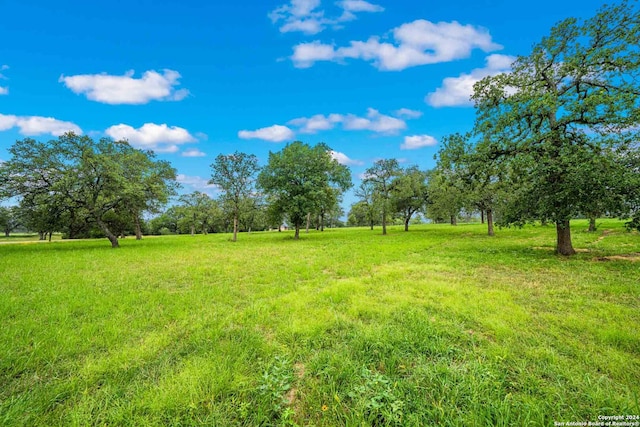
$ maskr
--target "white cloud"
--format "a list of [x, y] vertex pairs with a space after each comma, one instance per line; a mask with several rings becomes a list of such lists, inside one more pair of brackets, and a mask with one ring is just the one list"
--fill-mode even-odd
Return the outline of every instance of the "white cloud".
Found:
[[272, 142], [281, 142], [293, 139], [295, 135], [291, 129], [285, 126], [279, 125], [274, 125], [272, 126], [258, 129], [254, 131], [244, 130], [239, 131], [238, 137], [242, 139], [259, 139]]
[[165, 68], [161, 74], [153, 70], [145, 72], [141, 78], [135, 79], [133, 70], [127, 72], [123, 75], [93, 74], [69, 76], [62, 75], [59, 79], [68, 88], [77, 94], [84, 94], [90, 100], [108, 104], [146, 104], [153, 100], [162, 101], [178, 101], [183, 99], [190, 93], [185, 89], [176, 89], [175, 86], [179, 85], [180, 73]]
[[497, 50], [503, 47], [495, 43], [486, 29], [469, 25], [462, 25], [455, 21], [434, 23], [426, 20], [417, 20], [403, 25], [392, 30], [394, 43], [382, 42], [380, 37], [372, 36], [366, 41], [352, 41], [349, 46], [337, 48], [317, 41], [310, 43], [304, 43], [294, 46], [294, 52], [291, 58], [297, 68], [307, 68], [319, 61], [329, 61], [340, 62], [346, 59], [358, 59], [370, 62], [377, 68], [384, 71], [399, 71], [411, 67], [422, 65], [446, 62], [469, 57], [473, 49], [480, 49], [486, 52]]
[[176, 181], [186, 187], [193, 191], [198, 191], [203, 192], [208, 194], [212, 194], [218, 191], [218, 187], [213, 184], [209, 184], [207, 179], [205, 179], [199, 176], [191, 176], [183, 174], [178, 174], [176, 177]]
[[192, 149], [188, 149], [181, 153], [182, 157], [205, 157], [207, 154], [203, 152], [196, 148], [190, 148]]
[[13, 115], [6, 115], [0, 114], [0, 131], [8, 130], [16, 126], [17, 121], [17, 117]]
[[422, 116], [424, 114], [420, 111], [418, 111], [405, 108], [402, 108], [393, 112], [396, 117], [410, 119], [416, 119]]
[[299, 131], [300, 133], [311, 134], [319, 132], [317, 131], [329, 130], [333, 129], [337, 123], [339, 123], [343, 120], [343, 116], [336, 114], [331, 114], [325, 117], [324, 115], [319, 114], [308, 118], [299, 118], [291, 120], [287, 124], [294, 125], [292, 126], [300, 127]]
[[308, 68], [314, 65], [315, 62], [320, 61], [332, 61], [336, 59], [336, 53], [333, 46], [324, 44], [318, 41], [316, 41], [309, 43], [304, 43], [294, 46], [294, 52], [291, 58], [296, 68]]
[[341, 152], [333, 151], [333, 149], [330, 153], [333, 159], [335, 159], [339, 163], [343, 165], [361, 165], [364, 163], [363, 162], [349, 158], [348, 156]]
[[127, 140], [133, 147], [146, 150], [152, 150], [158, 152], [176, 153], [179, 149], [178, 145], [195, 142], [196, 140], [186, 129], [174, 126], [169, 127], [168, 125], [164, 124], [145, 123], [142, 127], [136, 129], [131, 126], [123, 124], [115, 125], [108, 128], [105, 132], [107, 135], [115, 140]]
[[343, 128], [346, 130], [368, 130], [379, 133], [390, 134], [397, 133], [398, 131], [406, 129], [407, 126], [405, 121], [397, 118], [381, 114], [377, 109], [369, 108], [366, 118], [357, 116], [350, 114], [343, 118]]
[[[394, 134], [407, 128], [406, 122], [400, 118], [390, 116], [382, 114], [377, 109], [369, 108], [365, 117], [358, 116], [353, 114], [335, 114], [324, 115], [320, 114], [309, 117], [302, 117], [291, 120], [286, 124], [296, 127], [298, 132], [304, 134], [313, 134], [320, 131], [331, 130], [340, 123], [343, 130], [366, 130], [378, 133], [387, 134]], [[270, 128], [261, 129], [252, 133], [248, 133], [244, 135], [238, 135], [242, 138], [252, 137], [257, 138], [254, 134], [259, 131], [268, 136], [275, 132], [277, 125]], [[411, 112], [414, 116], [419, 112], [404, 109], [405, 114]], [[293, 137], [293, 131], [287, 127], [283, 127], [287, 130], [292, 132], [290, 137]], [[263, 139], [272, 140], [267, 138], [259, 138]]]
[[324, 30], [329, 22], [324, 17], [324, 12], [316, 9], [320, 6], [320, 0], [292, 0], [289, 4], [282, 5], [271, 12], [268, 16], [274, 24], [280, 22], [282, 23], [280, 31], [284, 33], [298, 31], [310, 35], [316, 34]]
[[344, 10], [350, 12], [380, 12], [384, 11], [384, 8], [378, 5], [373, 4], [363, 0], [345, 0], [335, 3]]
[[363, 0], [346, 0], [337, 2], [336, 5], [343, 10], [341, 15], [334, 18], [326, 17], [324, 9], [320, 9], [321, 4], [321, 0], [290, 0], [290, 2], [277, 8], [268, 14], [268, 16], [274, 24], [279, 23], [281, 33], [296, 32], [301, 32], [308, 35], [312, 35], [317, 34], [323, 31], [329, 26], [340, 28], [339, 23], [356, 19], [356, 13], [365, 12], [380, 12], [385, 9], [378, 5], [373, 4]]
[[[1, 67], [0, 65], [0, 80], [8, 80], [8, 78], [1, 72], [10, 68], [6, 65], [2, 65]], [[7, 95], [9, 92], [8, 87], [6, 87], [0, 86], [0, 95]]]
[[36, 136], [46, 134], [50, 134], [54, 136], [59, 136], [67, 132], [73, 132], [77, 134], [82, 134], [82, 129], [74, 123], [60, 120], [51, 117], [31, 116], [24, 116], [6, 115], [0, 114], [0, 131], [7, 130], [18, 126], [20, 134], [27, 136]]
[[433, 146], [437, 145], [438, 141], [433, 137], [429, 135], [416, 135], [412, 136], [406, 136], [403, 143], [400, 148], [403, 150], [412, 150], [427, 147]]
[[492, 54], [487, 57], [485, 67], [472, 70], [470, 74], [463, 73], [457, 77], [449, 77], [444, 79], [441, 86], [425, 97], [425, 102], [430, 105], [435, 107], [454, 106], [472, 106], [473, 104], [470, 98], [473, 93], [473, 85], [484, 77], [491, 76], [510, 71], [511, 65], [516, 58], [511, 56], [496, 54]]

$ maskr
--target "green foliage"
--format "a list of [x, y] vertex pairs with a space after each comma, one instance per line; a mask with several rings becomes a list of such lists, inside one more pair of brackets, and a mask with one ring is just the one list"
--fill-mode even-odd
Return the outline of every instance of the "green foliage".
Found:
[[520, 57], [513, 63], [511, 72], [484, 79], [475, 86], [474, 97], [477, 109], [476, 132], [482, 134], [488, 160], [508, 161], [513, 178], [515, 197], [505, 213], [505, 222], [516, 223], [536, 219], [554, 221], [558, 226], [557, 249], [560, 254], [569, 255], [574, 253], [568, 223], [575, 215], [618, 210], [619, 186], [609, 187], [610, 181], [601, 182], [600, 172], [617, 163], [602, 164], [610, 153], [626, 152], [630, 141], [637, 140], [640, 120], [640, 53], [637, 48], [640, 37], [639, 13], [635, 2], [624, 1], [616, 5], [604, 6], [596, 16], [582, 23], [570, 17], [553, 27], [550, 34], [534, 46], [530, 55]]
[[[381, 224], [382, 216], [381, 207], [375, 193], [375, 186], [373, 182], [368, 180], [364, 180], [359, 187], [355, 190], [355, 194], [360, 200], [357, 205], [352, 206], [352, 211], [355, 206], [355, 210], [354, 214], [362, 217], [362, 220], [366, 221], [366, 224], [356, 222], [360, 225], [368, 225], [373, 230], [374, 225], [378, 225]], [[360, 221], [357, 217], [354, 220]]]
[[105, 138], [95, 141], [89, 137], [67, 133], [45, 144], [28, 138], [17, 142], [9, 149], [12, 158], [0, 166], [0, 175], [7, 177], [6, 188], [10, 194], [21, 197], [25, 208], [38, 211], [30, 218], [34, 225], [49, 231], [62, 225], [56, 220], [66, 214], [70, 217], [83, 216], [92, 223], [98, 226], [109, 239], [113, 247], [118, 247], [118, 239], [107, 223], [104, 215], [117, 216], [122, 219], [126, 217], [139, 221], [142, 211], [153, 211], [168, 199], [175, 189], [175, 170], [166, 162], [156, 161], [153, 153], [134, 149], [127, 142], [110, 140]]
[[403, 425], [403, 411], [405, 404], [397, 395], [396, 384], [379, 372], [373, 372], [365, 367], [361, 368], [361, 383], [356, 385], [352, 392], [348, 393], [354, 407], [361, 411], [366, 421], [372, 426]]
[[263, 422], [277, 421], [281, 419], [288, 408], [289, 402], [286, 395], [291, 390], [293, 381], [293, 369], [291, 363], [286, 357], [276, 356], [263, 373], [257, 388], [258, 394], [265, 407], [261, 409], [266, 416], [266, 420], [260, 420]]
[[373, 227], [373, 224], [379, 224], [379, 221], [376, 222], [377, 216], [372, 215], [370, 212], [370, 205], [365, 201], [359, 201], [351, 205], [348, 215], [347, 224], [350, 227], [358, 227], [369, 226]]
[[[389, 214], [393, 212], [391, 202], [392, 180], [400, 174], [400, 168], [397, 159], [382, 159], [374, 162], [373, 166], [369, 168], [365, 171], [364, 187], [360, 187], [363, 192], [370, 191], [371, 197], [373, 202], [371, 203], [372, 209], [379, 208], [382, 219], [383, 235], [387, 235], [387, 223]], [[365, 186], [370, 186], [369, 190]]]
[[291, 224], [296, 229], [295, 238], [299, 238], [299, 229], [306, 220], [307, 215], [325, 210], [337, 196], [351, 187], [351, 178], [349, 169], [332, 158], [329, 147], [321, 143], [313, 147], [298, 141], [288, 145], [279, 152], [269, 154], [269, 161], [258, 176], [259, 187], [265, 192], [268, 200], [271, 205], [275, 216], [286, 215]]
[[[259, 170], [257, 157], [236, 151], [235, 153], [228, 155], [221, 154], [216, 157], [215, 162], [211, 165], [212, 171], [212, 177], [209, 183], [217, 185], [222, 191], [222, 200], [224, 204], [229, 204], [232, 212], [234, 228], [233, 241], [237, 241], [238, 224], [240, 217], [240, 213], [247, 210], [254, 210], [255, 206], [251, 203], [250, 198], [255, 197], [254, 192], [254, 185], [255, 175]], [[250, 212], [247, 213], [252, 218]]]
[[0, 206], [0, 231], [7, 237], [17, 228], [20, 226], [24, 219], [21, 216], [21, 212], [17, 206], [10, 207]]
[[403, 220], [405, 227], [405, 231], [408, 231], [409, 224], [413, 215], [420, 211], [424, 211], [428, 202], [428, 198], [427, 173], [419, 170], [417, 166], [413, 166], [401, 170], [399, 175], [391, 182], [391, 204], [393, 211], [400, 214]]
[[[447, 212], [452, 216], [455, 211], [463, 208], [468, 212], [480, 211], [482, 215], [486, 215], [488, 234], [493, 236], [493, 219], [496, 213], [502, 214], [506, 203], [512, 196], [512, 189], [515, 183], [510, 180], [511, 174], [507, 163], [492, 160], [490, 154], [490, 145], [485, 141], [477, 141], [473, 145], [470, 134], [456, 134], [443, 137], [442, 146], [437, 155], [438, 164], [434, 172], [437, 181], [432, 188], [434, 200], [432, 207], [437, 216]], [[451, 191], [450, 195], [441, 187], [444, 183]]]
[[214, 200], [206, 194], [201, 192], [195, 191], [195, 192], [181, 195], [178, 200], [179, 204], [175, 207], [173, 211], [176, 221], [176, 227], [177, 231], [183, 234], [189, 234], [194, 235], [197, 233], [207, 234], [219, 221], [222, 215], [222, 211], [218, 201]]
[[437, 223], [449, 221], [452, 225], [457, 225], [457, 220], [463, 207], [468, 203], [463, 188], [462, 174], [454, 169], [437, 168], [428, 172], [428, 189], [427, 187], [428, 198], [427, 213], [430, 218]]

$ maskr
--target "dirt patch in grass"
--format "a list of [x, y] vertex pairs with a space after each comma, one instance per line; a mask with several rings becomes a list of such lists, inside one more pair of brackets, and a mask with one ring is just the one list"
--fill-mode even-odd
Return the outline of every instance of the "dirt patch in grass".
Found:
[[602, 235], [596, 239], [594, 243], [598, 243], [605, 239], [608, 236], [612, 234], [613, 234], [613, 230], [612, 230], [606, 229], [608, 230], [603, 230]]
[[621, 260], [627, 261], [636, 262], [640, 261], [640, 251], [635, 253], [623, 254], [608, 256], [601, 257], [597, 257], [593, 258], [593, 261], [599, 261], [604, 262], [608, 261]]
[[[555, 247], [543, 247], [537, 246], [539, 247], [532, 247], [532, 249], [537, 250], [542, 250], [555, 251]], [[575, 248], [577, 249], [573, 249], [578, 253], [587, 253], [592, 251], [589, 249], [579, 248]]]

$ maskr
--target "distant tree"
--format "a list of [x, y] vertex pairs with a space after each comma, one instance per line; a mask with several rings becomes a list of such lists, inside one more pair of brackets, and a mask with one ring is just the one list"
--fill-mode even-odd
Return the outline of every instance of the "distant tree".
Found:
[[363, 181], [372, 184], [374, 203], [380, 207], [382, 219], [383, 235], [387, 235], [387, 224], [388, 216], [392, 210], [391, 203], [391, 184], [393, 180], [400, 172], [400, 168], [396, 159], [383, 159], [375, 162], [373, 166], [367, 169], [365, 172], [366, 177]]
[[150, 233], [154, 235], [171, 234], [178, 233], [179, 208], [175, 206], [172, 206], [162, 213], [156, 216], [149, 221], [149, 225]]
[[631, 148], [630, 153], [624, 155], [621, 159], [626, 175], [624, 181], [626, 184], [624, 194], [626, 210], [621, 216], [625, 218], [632, 218], [625, 224], [629, 230], [635, 229], [640, 231], [640, 142], [636, 142]]
[[347, 225], [350, 227], [355, 227], [370, 226], [371, 222], [368, 216], [368, 207], [365, 201], [359, 201], [352, 204], [348, 213], [347, 218]]
[[462, 176], [458, 170], [438, 164], [436, 168], [427, 172], [428, 187], [427, 188], [428, 196], [427, 213], [430, 218], [436, 222], [448, 221], [452, 225], [457, 225], [458, 217], [462, 209], [467, 203], [463, 189], [463, 180]]
[[258, 177], [259, 187], [263, 189], [272, 204], [274, 211], [287, 216], [290, 223], [295, 229], [295, 239], [299, 239], [299, 230], [306, 220], [308, 214], [319, 211], [320, 205], [326, 200], [327, 188], [331, 188], [338, 192], [346, 191], [351, 185], [350, 170], [345, 166], [340, 164], [331, 156], [329, 147], [322, 143], [312, 147], [299, 141], [287, 145], [281, 152], [269, 154], [269, 163], [260, 173]]
[[340, 199], [330, 207], [320, 218], [320, 231], [323, 231], [325, 226], [331, 228], [344, 227], [344, 222], [340, 219], [345, 215], [344, 210], [341, 206], [340, 203]]
[[[105, 138], [95, 141], [89, 137], [67, 133], [54, 140], [44, 143], [29, 139], [17, 141], [9, 150], [13, 158], [0, 166], [0, 176], [9, 177], [7, 186], [11, 194], [50, 205], [65, 206], [67, 212], [80, 211], [107, 236], [113, 248], [119, 247], [117, 235], [109, 228], [104, 215], [125, 211], [127, 205], [150, 203], [150, 199], [145, 199], [145, 186], [141, 178], [152, 176], [156, 164], [150, 153], [134, 149], [125, 141], [114, 141]], [[171, 179], [170, 175], [161, 179], [166, 185]]]
[[259, 193], [254, 193], [240, 200], [240, 210], [239, 222], [241, 229], [249, 233], [254, 230], [264, 230], [268, 228], [267, 221], [267, 207], [263, 198]]
[[409, 226], [411, 219], [417, 212], [425, 210], [428, 199], [427, 175], [416, 166], [412, 166], [401, 170], [400, 174], [391, 182], [391, 204], [394, 212], [398, 213], [402, 217], [405, 231], [409, 231]]
[[340, 205], [342, 201], [342, 190], [330, 187], [326, 187], [320, 198], [317, 210], [317, 217], [318, 228], [320, 231], [324, 231], [325, 223], [329, 222], [330, 229], [332, 225], [342, 214], [342, 209]]
[[12, 232], [21, 225], [22, 220], [19, 208], [15, 206], [8, 207], [0, 206], [0, 228], [4, 233], [5, 237], [9, 237], [11, 232]]
[[19, 207], [25, 228], [38, 233], [40, 240], [45, 240], [48, 235], [50, 240], [54, 231], [61, 231], [64, 227], [64, 222], [68, 217], [68, 205], [57, 203], [55, 199], [46, 200], [40, 195], [35, 195], [31, 197], [22, 197]]
[[242, 204], [248, 207], [247, 200], [251, 196], [254, 191], [254, 186], [255, 176], [259, 170], [257, 157], [236, 151], [235, 153], [228, 155], [221, 154], [217, 156], [213, 164], [211, 164], [212, 172], [212, 177], [209, 183], [217, 185], [222, 191], [222, 199], [231, 206], [233, 214], [233, 242], [237, 241], [238, 225]]
[[581, 23], [575, 18], [566, 19], [551, 29], [550, 35], [534, 46], [530, 55], [518, 57], [508, 73], [486, 78], [475, 85], [473, 98], [477, 108], [476, 129], [491, 146], [489, 156], [491, 160], [505, 159], [518, 165], [511, 170], [520, 174], [528, 190], [518, 192], [523, 198], [511, 207], [510, 222], [516, 223], [532, 219], [550, 220], [556, 223], [556, 252], [562, 255], [575, 254], [571, 239], [570, 220], [580, 213], [587, 211], [589, 187], [600, 184], [594, 179], [580, 180], [586, 175], [595, 176], [602, 155], [608, 151], [626, 150], [630, 141], [637, 140], [640, 121], [640, 52], [638, 48], [640, 14], [635, 2], [623, 1], [617, 4], [603, 6], [596, 16]]
[[470, 142], [471, 134], [456, 134], [446, 136], [442, 140], [442, 147], [437, 154], [438, 169], [452, 171], [456, 177], [457, 190], [462, 192], [461, 202], [467, 205], [466, 209], [470, 211], [479, 210], [484, 224], [485, 215], [489, 237], [494, 235], [494, 215], [498, 207], [507, 196], [508, 188], [513, 187], [512, 183], [508, 183], [509, 171], [506, 164], [490, 160], [487, 152], [488, 148], [484, 141], [479, 141], [474, 144]]
[[221, 210], [217, 202], [206, 194], [201, 192], [197, 191], [179, 196], [176, 212], [178, 217], [177, 224], [178, 229], [182, 232], [187, 232], [193, 236], [197, 233], [206, 234], [209, 232], [211, 226], [215, 223], [216, 217], [221, 215]]
[[375, 224], [380, 224], [381, 218], [381, 210], [377, 202], [375, 195], [375, 186], [373, 182], [364, 180], [359, 187], [355, 190], [355, 194], [363, 205], [357, 209], [363, 209], [367, 221], [367, 225], [369, 225], [371, 230], [373, 230]]

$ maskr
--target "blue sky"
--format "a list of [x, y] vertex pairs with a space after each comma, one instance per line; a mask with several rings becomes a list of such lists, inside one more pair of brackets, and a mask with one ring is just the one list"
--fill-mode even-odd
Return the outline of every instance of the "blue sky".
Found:
[[[0, 161], [9, 158], [7, 150], [16, 140], [28, 137], [46, 141], [69, 129], [96, 137], [126, 138], [137, 148], [153, 149], [177, 168], [185, 192], [199, 190], [215, 195], [215, 189], [205, 187], [215, 155], [239, 150], [257, 155], [263, 165], [270, 151], [279, 151], [288, 141], [327, 142], [340, 162], [350, 165], [356, 185], [362, 172], [379, 158], [396, 158], [405, 164], [431, 168], [442, 136], [472, 128], [474, 113], [468, 100], [469, 88], [478, 78], [507, 70], [514, 56], [525, 54], [557, 22], [567, 17], [590, 18], [603, 3], [599, 1], [541, 0], [534, 3], [499, 0], [436, 2], [409, 0], [283, 0], [208, 2], [186, 0], [89, 2], [24, 0], [3, 2], [0, 31]], [[348, 195], [344, 207], [354, 200]]]

